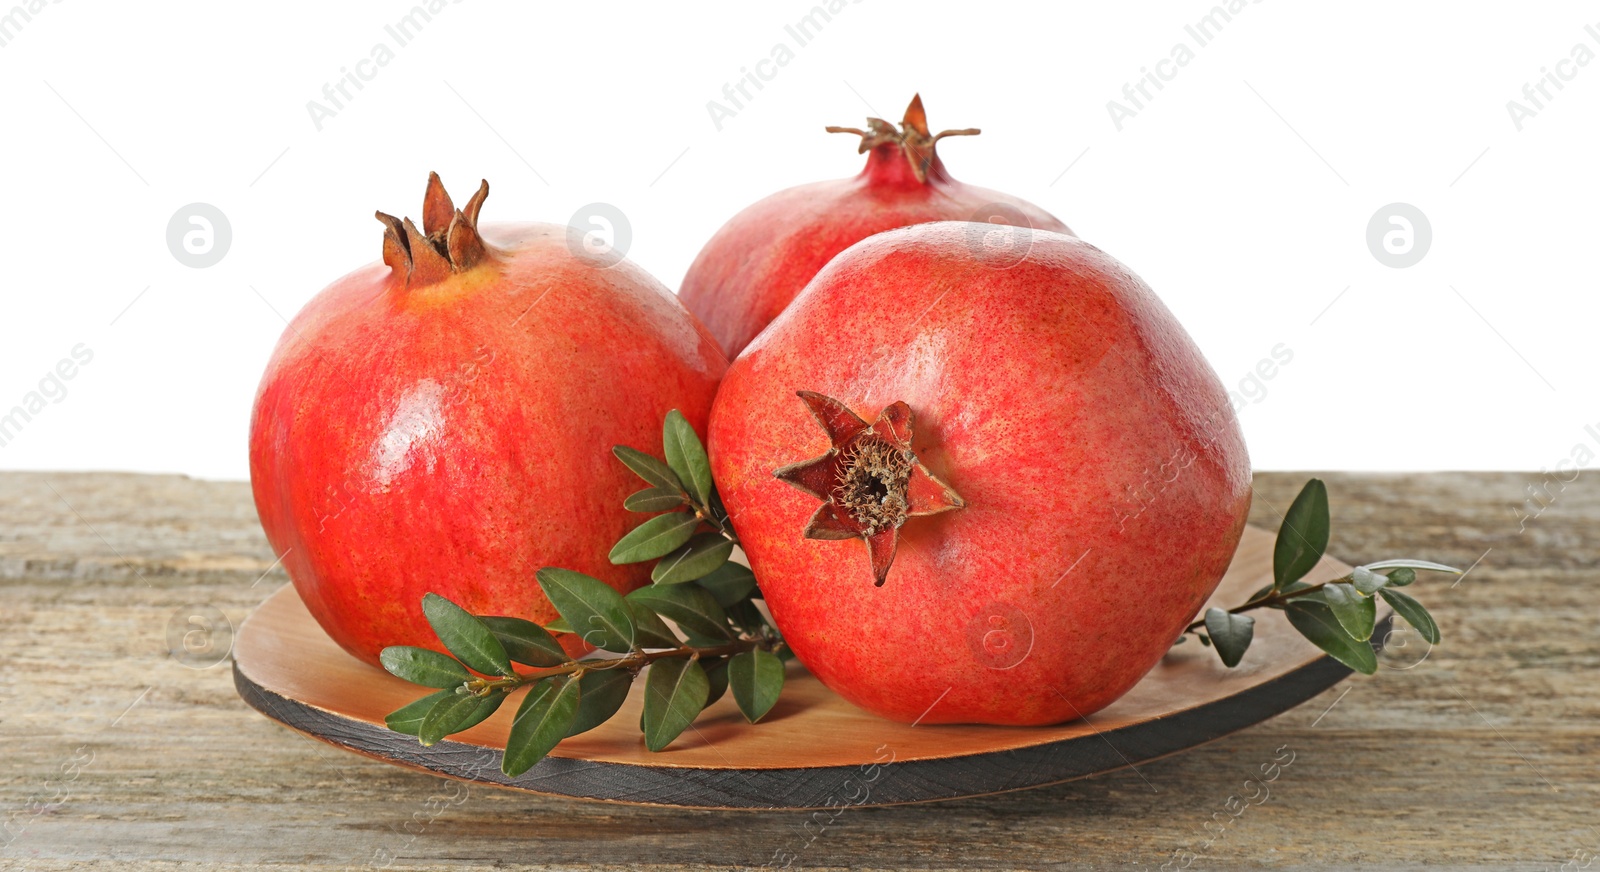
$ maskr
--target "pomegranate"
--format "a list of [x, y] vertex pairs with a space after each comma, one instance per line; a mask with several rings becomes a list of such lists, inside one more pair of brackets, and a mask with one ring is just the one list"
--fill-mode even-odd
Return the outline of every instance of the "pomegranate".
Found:
[[900, 127], [880, 118], [869, 118], [867, 130], [830, 126], [826, 130], [860, 135], [860, 152], [870, 152], [864, 170], [856, 177], [801, 185], [769, 196], [738, 213], [710, 239], [686, 273], [678, 296], [706, 325], [732, 358], [787, 306], [812, 277], [838, 253], [868, 236], [898, 227], [941, 220], [968, 220], [1027, 226], [1071, 234], [1066, 225], [1036, 205], [1006, 194], [964, 184], [950, 177], [936, 151], [937, 140], [950, 135], [978, 135], [978, 129], [949, 130], [931, 136], [919, 94], [909, 104]]
[[1250, 504], [1250, 462], [1227, 393], [1186, 333], [1147, 285], [1116, 259], [1066, 233], [939, 221], [877, 234], [840, 253], [730, 367], [710, 415], [709, 448], [713, 471], [774, 619], [798, 657], [826, 685], [866, 710], [903, 722], [1039, 725], [1087, 716], [1124, 693], [1158, 661], [1213, 591], [1232, 558]]
[[256, 506], [267, 535], [313, 617], [348, 652], [373, 663], [388, 644], [440, 648], [419, 607], [425, 592], [437, 592], [476, 614], [508, 614], [543, 622], [557, 617], [534, 578], [541, 566], [558, 566], [587, 573], [624, 592], [647, 581], [649, 565], [613, 566], [607, 551], [637, 520], [622, 504], [635, 485], [632, 474], [611, 457], [611, 446], [654, 444], [666, 413], [676, 407], [697, 427], [704, 424], [726, 361], [711, 336], [659, 282], [626, 260], [570, 243], [568, 227], [533, 223], [478, 225], [487, 182], [461, 210], [454, 206], [436, 174], [429, 177], [421, 227], [384, 214], [383, 260], [350, 273], [321, 292], [297, 315], [277, 345], [256, 395], [250, 438], [251, 477]]

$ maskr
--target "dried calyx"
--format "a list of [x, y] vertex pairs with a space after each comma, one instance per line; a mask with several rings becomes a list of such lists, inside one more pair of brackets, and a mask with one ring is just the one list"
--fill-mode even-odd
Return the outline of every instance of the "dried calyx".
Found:
[[453, 274], [467, 271], [487, 258], [490, 252], [477, 230], [478, 216], [488, 192], [488, 184], [484, 180], [463, 209], [455, 208], [437, 173], [430, 173], [424, 200], [423, 229], [419, 230], [409, 217], [403, 220], [379, 211], [375, 215], [385, 226], [383, 242], [383, 259], [393, 270], [403, 272], [409, 287], [419, 287], [439, 281]]
[[938, 140], [946, 136], [978, 135], [981, 131], [976, 128], [946, 130], [934, 135], [930, 134], [920, 94], [916, 94], [906, 110], [900, 127], [880, 118], [868, 117], [868, 129], [833, 126], [826, 127], [827, 132], [856, 134], [862, 137], [858, 153], [864, 153], [883, 145], [899, 146], [918, 182], [926, 182], [929, 170], [936, 158], [935, 146]]
[[839, 459], [840, 478], [830, 495], [835, 504], [844, 508], [861, 527], [863, 535], [870, 536], [881, 530], [900, 526], [909, 514], [905, 491], [913, 468], [909, 453], [883, 439], [868, 435], [855, 440], [845, 448]]
[[831, 447], [822, 456], [781, 467], [773, 475], [823, 500], [802, 531], [805, 538], [828, 540], [862, 538], [867, 546], [876, 585], [883, 585], [895, 556], [899, 528], [909, 519], [965, 507], [961, 496], [927, 470], [912, 449], [912, 412], [907, 404], [899, 401], [885, 408], [870, 425], [839, 401], [808, 390], [797, 394], [830, 437]]

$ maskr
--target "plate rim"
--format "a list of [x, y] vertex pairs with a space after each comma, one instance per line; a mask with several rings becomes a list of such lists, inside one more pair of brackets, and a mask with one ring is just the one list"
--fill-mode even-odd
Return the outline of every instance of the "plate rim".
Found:
[[[236, 660], [232, 668], [236, 689], [243, 701], [272, 720], [303, 735], [383, 762], [439, 776], [539, 795], [636, 806], [749, 811], [801, 811], [847, 807], [874, 807], [954, 800], [1050, 786], [1133, 767], [1204, 745], [1281, 714], [1334, 686], [1354, 671], [1325, 655], [1302, 666], [1234, 694], [1180, 711], [1170, 716], [1025, 747], [873, 764], [890, 777], [873, 776], [864, 797], [842, 803], [833, 801], [865, 764], [716, 770], [722, 802], [672, 801], [686, 777], [710, 770], [547, 756], [525, 774], [510, 779], [499, 770], [502, 750], [446, 739], [426, 749], [410, 737], [279, 694], [252, 681]], [[954, 788], [950, 776], [960, 769], [1005, 761], [1004, 769], [1023, 774], [1016, 782], [1002, 780], [979, 787]], [[1375, 649], [1391, 629], [1392, 613], [1379, 621], [1372, 638]], [[773, 802], [774, 798], [793, 796], [798, 789], [805, 798], [796, 802]], [[697, 797], [713, 786], [702, 779], [694, 784]], [[1116, 739], [1136, 738], [1136, 747], [1113, 745]], [[1204, 724], [1203, 735], [1196, 739], [1189, 729]], [[637, 793], [631, 797], [618, 786], [631, 784]], [[838, 785], [820, 795], [817, 786]], [[736, 781], [740, 790], [725, 789]]]
[[[379, 723], [336, 711], [280, 693], [255, 680], [235, 656], [232, 666], [235, 688], [244, 703], [283, 726], [328, 744], [391, 764], [439, 776], [539, 795], [641, 806], [731, 810], [797, 810], [881, 806], [951, 800], [1049, 786], [1128, 768], [1204, 745], [1288, 711], [1340, 682], [1354, 671], [1323, 653], [1312, 660], [1234, 693], [1131, 723], [1100, 729], [1084, 718], [1090, 732], [1028, 744], [899, 760], [749, 768], [708, 768], [704, 766], [548, 756], [524, 774], [511, 779], [500, 772], [501, 748], [447, 739], [427, 748]], [[239, 636], [246, 634], [266, 606], [284, 594], [299, 599], [291, 584], [285, 584], [260, 604], [240, 626]], [[1392, 627], [1393, 611], [1385, 609], [1368, 643], [1378, 652]], [[841, 802], [840, 796], [854, 781], [857, 787]]]

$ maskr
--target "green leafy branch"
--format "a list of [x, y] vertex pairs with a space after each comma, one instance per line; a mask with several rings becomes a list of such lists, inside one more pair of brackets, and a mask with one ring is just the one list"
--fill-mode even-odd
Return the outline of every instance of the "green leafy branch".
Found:
[[1339, 662], [1363, 674], [1373, 674], [1378, 666], [1370, 641], [1376, 625], [1376, 603], [1380, 597], [1431, 644], [1440, 642], [1439, 626], [1418, 600], [1397, 589], [1414, 583], [1417, 570], [1462, 574], [1460, 569], [1432, 562], [1412, 559], [1386, 560], [1359, 566], [1340, 578], [1314, 585], [1300, 581], [1322, 558], [1329, 540], [1330, 517], [1326, 487], [1320, 479], [1309, 480], [1286, 513], [1274, 545], [1273, 582], [1256, 592], [1244, 603], [1231, 609], [1208, 608], [1203, 618], [1189, 625], [1177, 641], [1182, 642], [1191, 632], [1205, 645], [1214, 647], [1226, 667], [1237, 666], [1253, 639], [1254, 618], [1243, 612], [1263, 608], [1283, 610], [1293, 628]]
[[[609, 553], [612, 564], [655, 563], [651, 584], [624, 596], [594, 577], [558, 567], [537, 571], [537, 583], [561, 617], [543, 626], [518, 617], [474, 615], [444, 597], [429, 593], [422, 600], [423, 613], [449, 655], [420, 647], [392, 646], [381, 651], [381, 665], [399, 678], [438, 690], [386, 716], [387, 727], [430, 745], [484, 721], [514, 693], [526, 688], [508, 737], [501, 770], [510, 777], [526, 772], [563, 740], [607, 722], [622, 706], [633, 682], [648, 666], [641, 726], [648, 749], [663, 750], [730, 689], [741, 712], [753, 724], [769, 712], [781, 693], [788, 650], [777, 630], [754, 603], [761, 595], [751, 570], [728, 560], [739, 541], [716, 492], [704, 447], [684, 417], [674, 409], [663, 423], [663, 461], [627, 446], [613, 448], [616, 457], [650, 486], [625, 500], [628, 510], [656, 514], [626, 534]], [[574, 633], [596, 649], [616, 656], [569, 657], [553, 633]]]

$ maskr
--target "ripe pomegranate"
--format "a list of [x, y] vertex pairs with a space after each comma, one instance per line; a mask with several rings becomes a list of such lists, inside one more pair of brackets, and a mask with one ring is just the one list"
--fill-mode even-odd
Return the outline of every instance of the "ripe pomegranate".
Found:
[[559, 566], [588, 573], [625, 592], [647, 581], [648, 565], [613, 566], [607, 551], [638, 520], [621, 505], [635, 486], [632, 475], [610, 456], [613, 444], [655, 445], [666, 412], [679, 408], [696, 427], [704, 424], [726, 360], [710, 336], [659, 282], [628, 261], [568, 242], [569, 228], [548, 224], [477, 224], [487, 183], [458, 211], [435, 174], [430, 176], [423, 207], [423, 228], [384, 214], [383, 261], [358, 269], [322, 291], [293, 319], [271, 358], [255, 399], [250, 444], [252, 486], [263, 528], [312, 614], [340, 646], [371, 663], [386, 645], [439, 646], [419, 607], [424, 592], [437, 592], [475, 613], [515, 615], [543, 622], [557, 617], [534, 580], [539, 567]]
[[[1114, 258], [1068, 234], [942, 221], [894, 230], [861, 241], [834, 259], [730, 367], [712, 411], [708, 445], [715, 477], [776, 622], [799, 658], [824, 684], [865, 709], [902, 722], [1039, 725], [1087, 716], [1123, 694], [1157, 662], [1213, 591], [1232, 558], [1250, 504], [1250, 464], [1227, 393], [1190, 338], [1147, 285]], [[997, 231], [1021, 247], [996, 245]]]
[[1036, 227], [1071, 234], [1066, 225], [1037, 206], [1010, 195], [961, 183], [950, 177], [936, 151], [936, 141], [945, 136], [979, 134], [977, 129], [948, 130], [931, 136], [919, 94], [911, 100], [900, 128], [880, 118], [868, 118], [868, 130], [828, 126], [827, 131], [860, 135], [860, 152], [870, 152], [864, 169], [856, 177], [802, 185], [773, 194], [738, 213], [710, 239], [686, 273], [678, 295], [688, 309], [704, 322], [732, 359], [788, 305], [812, 277], [839, 252], [868, 236], [898, 227], [941, 220], [969, 220]]

